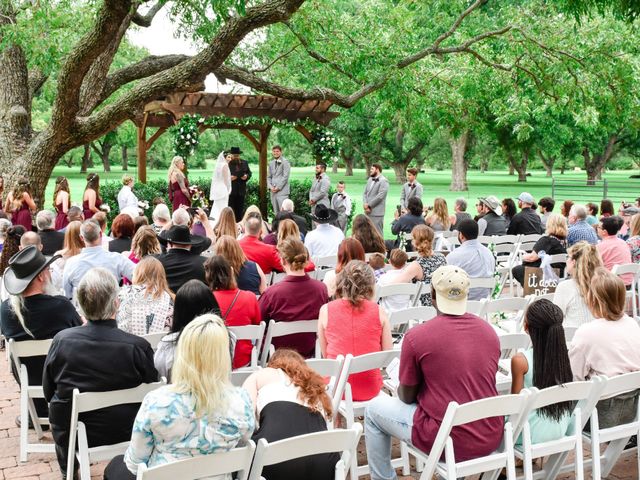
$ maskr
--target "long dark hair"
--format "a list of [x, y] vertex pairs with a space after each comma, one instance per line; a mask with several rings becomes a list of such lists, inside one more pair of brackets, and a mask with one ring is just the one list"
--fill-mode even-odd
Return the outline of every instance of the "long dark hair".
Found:
[[[542, 389], [571, 382], [573, 378], [564, 331], [562, 326], [563, 318], [562, 310], [556, 305], [547, 299], [539, 299], [531, 304], [526, 311], [526, 323], [533, 347], [533, 365], [528, 367], [533, 369], [533, 386]], [[538, 409], [540, 413], [547, 418], [558, 421], [566, 414], [570, 414], [574, 406], [573, 402], [562, 402]]]
[[364, 249], [365, 253], [373, 253], [377, 252], [386, 254], [386, 249], [383, 237], [369, 218], [363, 214], [359, 214], [353, 219], [352, 230], [352, 237], [360, 241]]
[[200, 280], [192, 279], [181, 286], [177, 291], [174, 302], [174, 314], [171, 329], [171, 333], [181, 332], [185, 326], [198, 316], [207, 313], [213, 313], [220, 316], [220, 311], [218, 303], [209, 288]]

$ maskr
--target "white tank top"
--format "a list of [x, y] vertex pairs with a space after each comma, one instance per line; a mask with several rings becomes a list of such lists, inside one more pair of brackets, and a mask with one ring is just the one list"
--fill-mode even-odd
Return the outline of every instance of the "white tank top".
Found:
[[263, 408], [271, 402], [282, 401], [287, 401], [297, 403], [304, 406], [307, 406], [305, 402], [301, 401], [299, 397], [300, 391], [299, 387], [295, 386], [289, 377], [282, 370], [277, 369], [279, 380], [275, 382], [266, 385], [259, 390], [257, 394], [257, 406], [258, 414], [259, 416]]

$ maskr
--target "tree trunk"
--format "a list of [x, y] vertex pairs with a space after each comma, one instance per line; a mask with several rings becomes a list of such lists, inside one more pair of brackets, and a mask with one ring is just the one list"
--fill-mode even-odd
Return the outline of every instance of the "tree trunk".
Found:
[[[508, 174], [510, 175], [514, 175], [515, 173], [515, 169], [513, 165], [509, 162], [509, 166], [508, 164], [509, 169]], [[484, 171], [483, 172], [484, 174]]]
[[467, 179], [468, 162], [465, 156], [467, 149], [469, 134], [468, 130], [466, 130], [457, 138], [452, 137], [449, 139], [452, 155], [452, 180], [449, 189], [451, 191], [464, 191], [468, 190]]
[[529, 157], [529, 152], [530, 151], [526, 150], [521, 153], [521, 160], [516, 161], [512, 153], [510, 151], [508, 154], [509, 164], [518, 174], [518, 182], [527, 182], [527, 169]]
[[556, 157], [551, 155], [549, 157], [545, 157], [543, 152], [540, 150], [538, 150], [538, 154], [543, 165], [546, 171], [546, 176], [548, 177], [552, 177], [553, 175], [552, 170], [553, 172], [553, 167], [556, 161]]
[[406, 169], [408, 164], [404, 162], [395, 162], [390, 165], [394, 171], [397, 183], [404, 184], [407, 180], [406, 173]]
[[340, 152], [341, 157], [345, 164], [345, 176], [353, 176], [353, 167], [354, 159], [352, 154], [348, 154], [343, 150], [345, 149], [341, 149]]
[[602, 172], [609, 160], [612, 158], [616, 151], [616, 147], [618, 140], [618, 135], [611, 135], [604, 150], [601, 154], [592, 154], [586, 146], [582, 151], [585, 165], [585, 169], [587, 173], [587, 185], [594, 185], [596, 180], [602, 180]]
[[332, 167], [332, 172], [333, 174], [337, 174], [338, 172], [338, 162], [336, 161], [334, 161]]
[[128, 171], [128, 151], [126, 146], [122, 144], [121, 148], [122, 156], [122, 170], [124, 171]]
[[110, 144], [104, 145], [103, 152], [101, 156], [101, 158], [103, 165], [104, 172], [109, 172], [111, 171], [110, 167], [109, 158], [110, 151], [112, 147]]
[[91, 154], [91, 148], [89, 144], [85, 144], [87, 145], [84, 145], [84, 152], [82, 158], [81, 168], [80, 173], [87, 173], [88, 168], [93, 168], [93, 164]]

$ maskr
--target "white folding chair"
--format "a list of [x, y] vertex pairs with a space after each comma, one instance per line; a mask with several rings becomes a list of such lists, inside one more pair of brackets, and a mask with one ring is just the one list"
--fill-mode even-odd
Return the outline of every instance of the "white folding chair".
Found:
[[510, 333], [514, 333], [521, 332], [523, 327], [523, 320], [525, 311], [531, 300], [529, 297], [525, 298], [521, 297], [510, 297], [506, 298], [500, 298], [486, 301], [484, 311], [483, 313], [486, 320], [491, 321], [492, 314], [503, 314], [506, 312], [513, 312], [513, 318], [505, 321], [512, 321], [513, 325], [513, 330], [509, 329]]
[[520, 241], [521, 235], [510, 235], [504, 234], [506, 235], [495, 235], [491, 237], [491, 241], [495, 246], [503, 244], [515, 244]]
[[508, 279], [509, 283], [510, 295], [513, 296], [513, 285], [514, 281], [512, 273], [512, 268], [518, 263], [519, 257], [519, 243], [510, 243], [506, 242], [494, 245], [493, 252], [496, 258], [496, 270], [500, 275], [500, 284], [502, 289]]
[[[533, 459], [546, 456], [561, 454], [567, 454], [573, 450], [575, 456], [574, 471], [577, 480], [583, 480], [584, 474], [582, 439], [582, 428], [590, 416], [596, 401], [604, 387], [604, 382], [602, 378], [596, 377], [589, 381], [573, 382], [540, 390], [531, 387], [532, 395], [527, 408], [525, 416], [514, 430], [514, 440], [522, 433], [522, 445], [516, 445], [514, 451], [516, 457], [523, 460], [524, 480], [533, 480]], [[562, 402], [577, 402], [571, 414], [572, 422], [564, 436], [559, 439], [533, 444], [528, 419], [530, 413], [540, 408]], [[544, 478], [556, 478], [550, 475]]]
[[[124, 454], [129, 444], [129, 440], [115, 444], [89, 447], [86, 428], [83, 422], [79, 421], [79, 414], [118, 405], [141, 403], [146, 394], [166, 384], [164, 377], [163, 381], [140, 385], [134, 388], [103, 392], [90, 392], [80, 393], [77, 388], [73, 389], [68, 451], [67, 472], [73, 472], [74, 460], [77, 456], [81, 480], [91, 480], [90, 467], [91, 462], [110, 460], [117, 455]], [[76, 436], [77, 438], [78, 451], [76, 453]]]
[[320, 358], [320, 353], [319, 342], [317, 339], [318, 319], [312, 320], [288, 321], [282, 321], [270, 320], [267, 330], [264, 345], [260, 359], [260, 365], [264, 368], [267, 364], [268, 358], [271, 353], [272, 347], [272, 342], [274, 338], [300, 333], [316, 333], [316, 358]]
[[412, 260], [416, 260], [414, 259], [418, 258], [418, 252], [414, 251], [410, 252], [405, 252], [407, 253], [408, 261]]
[[640, 282], [640, 264], [629, 264], [615, 265], [612, 269], [612, 273], [619, 276], [626, 274], [632, 274], [633, 278], [630, 290], [627, 291], [627, 298], [631, 298], [633, 319], [634, 318], [638, 317], [638, 290]]
[[538, 241], [542, 236], [541, 234], [528, 234], [526, 235], [522, 235], [519, 240], [521, 242], [532, 242], [534, 243]]
[[[316, 268], [313, 275], [315, 279], [321, 280], [320, 275], [323, 270], [331, 269], [335, 269], [338, 260], [336, 255], [329, 256], [317, 257], [311, 258]], [[324, 275], [322, 273], [322, 278]]]
[[483, 235], [479, 235], [477, 238], [478, 242], [486, 246], [492, 243], [493, 243], [493, 237], [491, 236]]
[[260, 322], [260, 325], [232, 326], [227, 327], [235, 336], [237, 341], [244, 340], [248, 340], [252, 342], [253, 346], [251, 353], [251, 360], [248, 368], [254, 370], [259, 366], [259, 356], [266, 327], [266, 322]]
[[[339, 381], [339, 385], [345, 384], [344, 393], [344, 399], [340, 402], [338, 413], [345, 418], [347, 427], [350, 428], [356, 423], [356, 417], [364, 416], [365, 409], [369, 401], [353, 401], [351, 386], [348, 382], [349, 376], [354, 374], [376, 369], [383, 370], [395, 359], [398, 359], [400, 355], [400, 350], [388, 350], [356, 356], [349, 354], [346, 357]], [[357, 464], [357, 458], [353, 457], [351, 467], [352, 479], [356, 479], [359, 476], [366, 475], [370, 472], [368, 465], [360, 467]], [[394, 467], [402, 467], [404, 474], [408, 474], [410, 468], [406, 451], [402, 450], [400, 458], [391, 460]], [[381, 392], [382, 396], [386, 393]]]
[[168, 331], [162, 331], [164, 332], [153, 333], [144, 335], [141, 337], [148, 341], [154, 351], [156, 351], [159, 343], [160, 343], [161, 339], [169, 333]]
[[362, 434], [362, 426], [358, 423], [348, 429], [338, 429], [298, 436], [270, 443], [265, 439], [259, 440], [248, 480], [260, 480], [264, 467], [311, 455], [324, 454], [337, 452], [341, 453], [340, 461], [336, 462], [334, 480], [342, 480], [346, 479], [347, 470], [352, 458], [357, 457], [357, 445]]
[[481, 317], [484, 317], [484, 312], [487, 300], [486, 298], [481, 300], [468, 300], [467, 303], [466, 312], [474, 314]]
[[19, 359], [40, 356], [46, 356], [52, 343], [52, 339], [44, 340], [30, 340], [17, 342], [10, 338], [7, 347], [12, 361], [19, 376], [20, 384], [20, 462], [27, 462], [29, 453], [55, 453], [55, 443], [29, 443], [28, 438], [29, 418], [33, 424], [38, 440], [44, 436], [42, 425], [49, 425], [48, 417], [38, 417], [33, 400], [35, 398], [44, 398], [43, 386], [30, 386], [27, 367]]
[[392, 331], [397, 330], [403, 332], [411, 328], [413, 322], [418, 323], [422, 323], [431, 319], [437, 315], [437, 312], [435, 308], [431, 306], [418, 306], [391, 313], [389, 316], [389, 322]]
[[416, 306], [417, 303], [420, 297], [420, 292], [423, 284], [421, 281], [416, 283], [402, 283], [386, 285], [376, 285], [375, 302], [379, 303], [381, 299], [395, 295], [408, 295], [409, 299], [407, 303], [407, 308]]
[[236, 480], [247, 480], [255, 450], [255, 444], [252, 440], [247, 445], [224, 452], [217, 452], [176, 461], [149, 468], [144, 463], [138, 466], [136, 480], [195, 480], [236, 473]]
[[327, 393], [332, 399], [332, 408], [333, 412], [332, 417], [333, 423], [336, 420], [340, 402], [344, 393], [344, 389], [346, 384], [346, 379], [340, 384], [340, 377], [344, 364], [345, 359], [343, 355], [338, 355], [336, 359], [306, 359], [307, 365], [323, 377], [328, 377], [329, 381], [327, 388]]
[[[591, 416], [590, 433], [583, 433], [583, 439], [591, 445], [592, 463], [592, 479], [597, 480], [608, 477], [632, 435], [640, 435], [640, 407], [636, 413], [634, 420], [628, 423], [606, 428], [600, 428], [597, 406]], [[640, 372], [632, 372], [607, 379], [602, 392], [600, 399], [607, 399], [625, 393], [640, 389]], [[603, 455], [600, 454], [600, 446], [604, 443], [609, 443]], [[640, 448], [637, 453], [638, 467], [640, 467]]]
[[501, 358], [509, 358], [519, 351], [528, 349], [531, 344], [531, 340], [528, 334], [523, 332], [524, 333], [516, 333], [500, 335], [498, 337], [500, 344]]
[[523, 241], [521, 240], [519, 244], [520, 255], [522, 255], [526, 253], [530, 253], [533, 249], [535, 245], [538, 242], [534, 241]]
[[491, 297], [494, 288], [496, 283], [495, 277], [480, 277], [474, 278], [470, 277], [469, 280], [470, 284], [469, 287], [470, 289], [477, 288], [482, 288], [490, 290], [487, 296], [487, 299]]
[[550, 259], [550, 264], [564, 264], [564, 267], [562, 267], [563, 272], [561, 276], [561, 278], [566, 278], [567, 273], [566, 270], [567, 254], [565, 253], [561, 253], [559, 254], [549, 255]]
[[[498, 471], [505, 467], [508, 480], [516, 480], [514, 456], [513, 426], [521, 420], [529, 400], [530, 392], [525, 389], [520, 394], [498, 396], [479, 400], [460, 405], [456, 402], [450, 402], [443, 419], [429, 454], [423, 452], [412, 445], [408, 445], [408, 452], [418, 460], [424, 462], [424, 468], [420, 477], [421, 480], [431, 480], [436, 473], [442, 477], [451, 480], [481, 473]], [[454, 452], [454, 445], [450, 435], [453, 428], [479, 420], [496, 417], [509, 417], [505, 423], [502, 443], [496, 451], [486, 456], [471, 460], [456, 462]], [[444, 461], [440, 461], [444, 452]]]
[[232, 371], [230, 375], [230, 380], [232, 384], [237, 387], [242, 387], [242, 386], [248, 377], [257, 371], [258, 371], [262, 368], [258, 366], [256, 369], [247, 369], [249, 368], [241, 369], [237, 369]]
[[579, 327], [575, 326], [565, 326], [563, 327], [565, 334], [565, 339], [567, 343], [567, 344], [571, 342], [576, 332]]
[[270, 275], [268, 283], [268, 286], [271, 286], [283, 280], [286, 276], [286, 272], [277, 272], [273, 271]]

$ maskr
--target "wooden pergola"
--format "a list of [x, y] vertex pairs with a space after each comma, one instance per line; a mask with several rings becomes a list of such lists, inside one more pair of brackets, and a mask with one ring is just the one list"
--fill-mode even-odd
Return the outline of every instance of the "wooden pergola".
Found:
[[[340, 113], [331, 111], [332, 102], [327, 100], [315, 100], [301, 101], [262, 95], [208, 93], [201, 92], [193, 93], [180, 92], [171, 94], [147, 104], [141, 117], [133, 119], [137, 127], [138, 177], [139, 182], [146, 183], [147, 163], [147, 153], [155, 141], [170, 127], [178, 123], [182, 116], [189, 114], [193, 115], [198, 114], [205, 118], [222, 115], [240, 119], [250, 117], [268, 117], [278, 120], [286, 120], [290, 121], [309, 120], [326, 127]], [[211, 127], [202, 125], [201, 132], [208, 128], [227, 129], [236, 129], [250, 141], [259, 155], [259, 172], [260, 208], [264, 215], [267, 209], [267, 181], [268, 139], [272, 126], [259, 124], [242, 126], [222, 123]], [[313, 135], [301, 124], [294, 127], [311, 143]], [[147, 128], [158, 128], [148, 139]]]

